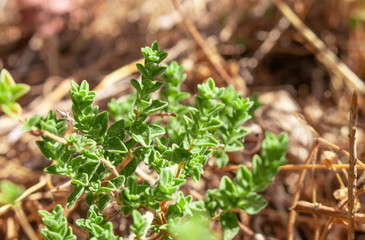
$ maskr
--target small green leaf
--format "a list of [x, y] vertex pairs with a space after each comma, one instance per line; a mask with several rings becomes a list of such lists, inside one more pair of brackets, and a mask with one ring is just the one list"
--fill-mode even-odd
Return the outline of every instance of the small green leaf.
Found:
[[108, 137], [117, 137], [122, 140], [124, 139], [125, 135], [124, 130], [125, 126], [125, 122], [122, 118], [121, 120], [114, 122], [109, 128], [107, 134]]
[[154, 41], [151, 46], [151, 49], [155, 51], [159, 51], [159, 46], [157, 41]]
[[165, 129], [162, 127], [158, 125], [152, 124], [149, 125], [149, 126], [151, 133], [151, 139], [155, 138], [159, 136], [161, 136], [165, 134]]
[[24, 187], [20, 186], [17, 185], [7, 180], [2, 180], [0, 183], [0, 205], [11, 204], [15, 203], [14, 202], [20, 194], [24, 191]]
[[171, 161], [175, 163], [179, 163], [184, 162], [188, 160], [192, 159], [193, 155], [191, 152], [185, 149], [181, 148], [175, 148], [172, 153]]
[[87, 186], [89, 183], [88, 179], [89, 179], [88, 175], [85, 173], [81, 173], [77, 175], [71, 182], [71, 184], [76, 185]]
[[236, 184], [241, 187], [244, 191], [250, 191], [252, 185], [253, 179], [251, 172], [248, 170], [246, 166], [241, 165], [237, 172], [235, 179]]
[[267, 205], [267, 201], [260, 195], [254, 192], [249, 192], [248, 195], [243, 198], [238, 202], [237, 207], [241, 208], [242, 209], [249, 214], [256, 214]]
[[222, 168], [223, 167], [229, 162], [229, 158], [227, 154], [223, 153], [221, 154], [219, 154], [216, 158], [217, 163], [218, 167]]
[[163, 109], [168, 105], [167, 102], [166, 102], [159, 100], [152, 100], [151, 104], [147, 107], [144, 109], [143, 110], [145, 114], [150, 114], [158, 111]]
[[116, 177], [111, 180], [111, 182], [115, 185], [116, 189], [118, 189], [122, 187], [125, 181], [125, 176], [121, 175], [117, 177]]
[[97, 115], [95, 119], [95, 123], [94, 124], [100, 125], [100, 129], [98, 135], [99, 137], [103, 136], [106, 132], [108, 128], [108, 112], [105, 111]]
[[79, 186], [76, 186], [72, 193], [70, 195], [67, 200], [67, 208], [71, 208], [74, 204], [81, 196], [85, 189], [84, 186], [83, 186], [77, 185]]
[[209, 122], [205, 123], [203, 128], [202, 129], [202, 130], [207, 131], [214, 130], [218, 128], [223, 125], [223, 122], [218, 119], [212, 118]]
[[140, 143], [141, 145], [145, 147], [149, 146], [149, 145], [151, 141], [151, 136], [150, 129], [147, 124], [143, 123], [137, 121], [132, 124], [133, 125], [129, 127], [127, 131], [130, 136], [136, 141]]
[[202, 138], [196, 139], [194, 140], [193, 144], [194, 146], [207, 147], [216, 147], [220, 144], [219, 143], [213, 136], [208, 135], [204, 135]]
[[22, 109], [20, 105], [18, 103], [14, 102], [9, 102], [5, 104], [1, 104], [1, 108], [2, 110], [6, 115], [14, 120], [18, 121], [20, 116], [22, 113]]
[[136, 81], [138, 80], [132, 79], [130, 81], [134, 88], [136, 89], [139, 94], [142, 94], [143, 92], [142, 88], [140, 84], [140, 82]]
[[237, 234], [239, 232], [239, 228], [238, 221], [236, 217], [233, 213], [229, 212], [222, 212], [220, 215], [220, 220], [223, 232], [223, 239], [226, 240], [232, 240]]
[[137, 68], [142, 75], [143, 76], [147, 78], [149, 77], [149, 73], [147, 69], [141, 64], [138, 63], [136, 64]]
[[112, 153], [126, 153], [128, 150], [126, 146], [124, 144], [120, 138], [116, 137], [110, 137], [107, 143], [108, 145], [104, 147], [105, 150]]
[[15, 82], [13, 78], [9, 72], [5, 69], [3, 68], [1, 71], [0, 81], [6, 83], [9, 87], [10, 85], [10, 87], [15, 85]]
[[135, 171], [139, 162], [136, 158], [133, 158], [129, 163], [120, 173], [120, 175], [122, 175], [126, 177], [127, 177], [133, 174]]
[[152, 73], [150, 77], [153, 79], [154, 79], [161, 75], [166, 69], [166, 67], [160, 67]]
[[131, 230], [133, 231], [136, 236], [137, 240], [138, 239], [144, 235], [145, 230], [147, 226], [147, 219], [143, 218], [141, 214], [137, 210], [133, 210], [132, 214], [133, 218], [133, 225], [130, 226]]
[[106, 207], [110, 201], [111, 200], [111, 196], [107, 195], [102, 195], [102, 197], [101, 195], [97, 201], [97, 204], [99, 208], [100, 212], [103, 212]]
[[25, 84], [16, 84], [16, 85], [11, 87], [10, 89], [12, 96], [11, 101], [15, 101], [28, 92], [29, 92], [30, 88], [30, 86]]
[[146, 94], [149, 94], [154, 92], [161, 88], [164, 84], [164, 83], [159, 81], [155, 81], [155, 83], [146, 90], [145, 91]]

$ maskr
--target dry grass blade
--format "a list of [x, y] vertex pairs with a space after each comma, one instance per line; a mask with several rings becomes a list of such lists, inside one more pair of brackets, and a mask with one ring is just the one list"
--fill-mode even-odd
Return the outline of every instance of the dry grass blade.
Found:
[[350, 110], [349, 133], [349, 170], [348, 176], [349, 174], [348, 185], [348, 219], [349, 223], [348, 234], [348, 240], [354, 239], [355, 218], [354, 216], [355, 212], [354, 203], [355, 201], [356, 183], [357, 178], [356, 163], [357, 156], [356, 151], [356, 132], [357, 110], [357, 93], [356, 90], [353, 94], [351, 104]]
[[[292, 208], [296, 205], [299, 199], [301, 190], [305, 175], [307, 170], [306, 169], [302, 169], [298, 178], [298, 180], [296, 186], [296, 190], [293, 199], [292, 204]], [[294, 235], [294, 227], [295, 223], [296, 213], [294, 209], [292, 209], [290, 212], [288, 230], [288, 240], [292, 240]], [[312, 157], [316, 157], [318, 150], [318, 141], [315, 141], [313, 145], [312, 146], [307, 158], [304, 163], [304, 164], [308, 164], [310, 160]]]
[[[330, 216], [336, 218], [340, 218], [346, 221], [348, 213], [344, 210], [335, 209], [331, 207], [325, 206], [321, 204], [310, 203], [305, 201], [299, 201], [295, 207], [293, 209], [298, 212], [309, 213], [313, 214], [320, 215]], [[355, 215], [354, 213], [354, 218], [357, 223], [365, 223], [365, 214], [357, 213]]]
[[284, 16], [286, 16], [291, 23], [303, 37], [313, 45], [318, 53], [321, 57], [317, 59], [327, 66], [329, 70], [334, 70], [334, 72], [339, 74], [345, 79], [348, 86], [357, 89], [360, 93], [365, 94], [365, 85], [363, 81], [349, 68], [328, 48], [323, 41], [318, 38], [300, 19], [283, 1], [279, 0], [273, 0], [273, 2], [278, 8]]
[[32, 227], [28, 221], [27, 222], [27, 218], [21, 206], [21, 204], [18, 204], [20, 205], [15, 207], [16, 216], [22, 227], [24, 231], [30, 240], [37, 240], [38, 238]]

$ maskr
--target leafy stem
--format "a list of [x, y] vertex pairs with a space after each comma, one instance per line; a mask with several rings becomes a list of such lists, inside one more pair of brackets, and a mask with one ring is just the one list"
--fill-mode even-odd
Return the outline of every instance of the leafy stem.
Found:
[[[33, 135], [42, 137], [36, 143], [44, 156], [53, 162], [44, 171], [51, 174], [69, 177], [74, 187], [67, 200], [67, 207], [71, 208], [79, 199], [84, 199], [89, 208], [87, 216], [76, 220], [76, 224], [87, 231], [89, 239], [99, 239], [118, 240], [122, 238], [114, 235], [112, 222], [108, 221], [103, 213], [111, 201], [116, 204], [121, 213], [133, 216], [133, 223], [130, 227], [133, 239], [142, 239], [148, 237], [150, 232], [155, 232], [160, 239], [178, 239], [195, 232], [204, 235], [205, 239], [213, 238], [207, 222], [219, 220], [222, 227], [224, 240], [233, 239], [239, 229], [237, 217], [233, 211], [240, 208], [250, 214], [257, 213], [268, 204], [260, 193], [271, 183], [280, 166], [286, 162], [285, 153], [288, 146], [288, 136], [284, 133], [276, 136], [268, 132], [263, 142], [260, 154], [253, 157], [251, 170], [243, 166], [239, 166], [235, 178], [222, 177], [219, 187], [208, 190], [204, 200], [194, 201], [192, 195], [185, 196], [180, 189], [190, 178], [197, 183], [204, 172], [206, 163], [214, 158], [218, 167], [224, 167], [229, 161], [229, 153], [243, 149], [243, 139], [249, 132], [242, 127], [246, 122], [254, 118], [254, 112], [260, 105], [255, 95], [251, 98], [245, 98], [231, 87], [219, 88], [211, 78], [204, 83], [198, 85], [198, 94], [191, 98], [189, 93], [181, 91], [180, 87], [187, 76], [183, 73], [184, 68], [176, 62], [166, 65], [161, 63], [167, 56], [166, 51], [160, 50], [156, 41], [150, 47], [146, 47], [141, 50], [145, 59], [144, 64], [136, 64], [141, 76], [140, 80], [133, 79], [129, 80], [135, 91], [125, 102], [118, 102], [114, 99], [108, 105], [109, 111], [99, 111], [99, 106], [94, 104], [96, 92], [90, 90], [87, 81], [83, 81], [79, 84], [72, 81], [70, 91], [72, 118], [68, 113], [59, 111], [63, 118], [58, 119], [53, 109], [44, 117], [36, 115], [24, 121], [19, 120], [22, 109], [15, 101], [30, 89], [26, 85], [16, 84], [8, 72], [3, 70], [0, 75], [0, 107], [7, 115], [23, 124], [25, 129]], [[45, 239], [76, 239], [63, 214], [63, 208], [58, 204], [52, 212], [40, 211], [46, 228], [40, 231]], [[157, 180], [144, 178], [138, 182], [138, 176], [148, 175], [142, 169], [143, 164], [147, 165], [150, 171], [159, 176]], [[67, 121], [71, 123], [75, 131], [65, 135], [68, 126]], [[165, 116], [173, 116], [167, 121], [160, 120]], [[189, 235], [189, 239], [199, 239], [199, 236]], [[109, 123], [109, 114], [113, 116], [114, 122]], [[182, 104], [189, 98], [190, 105]]]

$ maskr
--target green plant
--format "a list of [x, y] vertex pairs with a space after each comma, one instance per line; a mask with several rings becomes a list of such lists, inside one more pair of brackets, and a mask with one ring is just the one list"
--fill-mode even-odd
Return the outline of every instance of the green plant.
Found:
[[9, 204], [15, 205], [16, 200], [23, 191], [24, 191], [24, 187], [20, 186], [17, 185], [7, 180], [2, 180], [0, 183], [0, 205], [4, 205]]
[[[112, 223], [107, 221], [103, 211], [111, 201], [116, 204], [124, 215], [132, 214], [133, 220], [131, 227], [134, 239], [144, 239], [154, 233], [165, 239], [188, 239], [185, 229], [189, 229], [198, 236], [208, 224], [209, 221], [220, 220], [224, 239], [232, 239], [238, 232], [238, 221], [233, 211], [238, 208], [254, 215], [268, 203], [258, 192], [264, 190], [272, 181], [280, 166], [286, 161], [285, 157], [288, 141], [288, 136], [284, 133], [277, 137], [268, 132], [262, 145], [261, 156], [256, 155], [253, 159], [252, 172], [244, 166], [240, 167], [233, 181], [226, 176], [222, 178], [219, 188], [208, 190], [205, 200], [196, 201], [190, 196], [186, 196], [179, 190], [185, 183], [187, 178], [199, 181], [208, 160], [216, 159], [218, 166], [224, 166], [228, 161], [227, 153], [236, 151], [243, 148], [242, 138], [249, 133], [241, 126], [254, 116], [254, 111], [260, 106], [256, 97], [245, 99], [231, 87], [217, 88], [212, 78], [203, 84], [198, 85], [199, 94], [195, 96], [193, 105], [182, 104], [183, 100], [189, 98], [190, 94], [181, 91], [180, 86], [184, 80], [183, 68], [173, 61], [169, 66], [160, 64], [168, 54], [159, 48], [156, 41], [151, 47], [141, 48], [146, 63], [136, 65], [141, 74], [141, 81], [132, 78], [131, 83], [136, 90], [134, 95], [122, 103], [112, 100], [108, 105], [114, 121], [109, 127], [109, 115], [107, 111], [99, 112], [98, 106], [93, 106], [95, 96], [95, 92], [89, 90], [89, 85], [85, 80], [79, 85], [73, 81], [70, 93], [75, 132], [64, 136], [67, 126], [65, 119], [57, 119], [55, 112], [51, 110], [46, 117], [36, 115], [24, 122], [24, 129], [41, 135], [42, 139], [37, 144], [43, 155], [54, 163], [45, 169], [47, 173], [69, 177], [74, 188], [67, 200], [67, 207], [71, 208], [83, 194], [90, 208], [87, 218], [75, 221], [79, 226], [87, 231], [89, 239], [122, 239], [113, 234]], [[63, 209], [58, 205], [51, 213], [40, 211], [47, 230], [42, 230], [42, 235], [47, 239], [75, 239], [62, 214]], [[146, 181], [138, 182], [136, 170], [141, 161], [160, 176], [154, 181]], [[153, 94], [164, 86], [158, 99]], [[156, 80], [160, 75], [163, 82]], [[12, 101], [17, 97], [9, 97]], [[166, 122], [164, 116], [170, 118]], [[214, 239], [214, 235], [207, 235]]]

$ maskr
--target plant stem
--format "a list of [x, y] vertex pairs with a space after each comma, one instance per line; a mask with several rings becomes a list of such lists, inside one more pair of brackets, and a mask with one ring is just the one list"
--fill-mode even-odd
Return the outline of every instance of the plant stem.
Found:
[[355, 200], [356, 184], [357, 177], [356, 162], [357, 155], [356, 150], [356, 132], [357, 110], [357, 94], [356, 90], [353, 94], [351, 104], [350, 110], [349, 131], [349, 165], [348, 176], [349, 174], [348, 183], [348, 219], [349, 223], [348, 234], [348, 240], [351, 240], [355, 238], [354, 232], [355, 224], [355, 218], [354, 214], [355, 214], [354, 204]]
[[71, 143], [67, 141], [63, 138], [49, 132], [45, 130], [42, 130], [34, 126], [32, 126], [30, 130], [30, 133], [35, 136], [40, 136], [40, 135], [51, 138], [53, 140], [60, 143], [70, 146], [74, 147], [75, 146]]
[[101, 158], [101, 162], [105, 164], [108, 168], [112, 170], [112, 173], [113, 177], [118, 177], [119, 175], [119, 174], [117, 170], [110, 162], [103, 158]]
[[[304, 201], [299, 201], [293, 208], [294, 211], [300, 212], [313, 214], [320, 215], [329, 216], [342, 219], [345, 220], [348, 218], [348, 214], [346, 210], [341, 210], [330, 207], [320, 204], [316, 203], [312, 203]], [[365, 214], [357, 213], [355, 214], [354, 215], [354, 220], [359, 223], [365, 223]]]
[[38, 238], [32, 227], [28, 221], [27, 222], [27, 218], [22, 208], [21, 203], [17, 204], [19, 205], [14, 206], [14, 209], [17, 217], [23, 229], [27, 236], [30, 240], [37, 240]]

